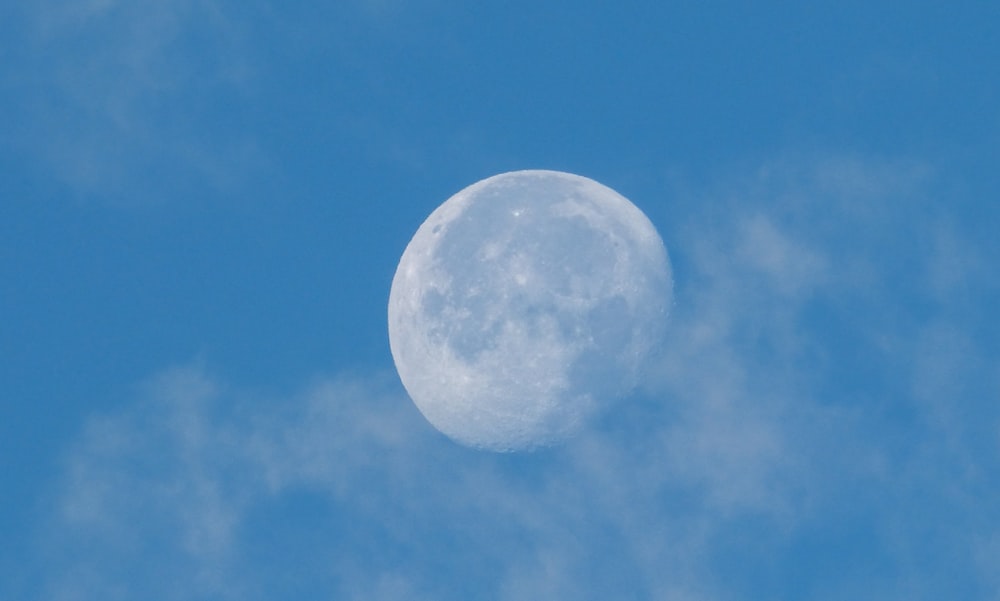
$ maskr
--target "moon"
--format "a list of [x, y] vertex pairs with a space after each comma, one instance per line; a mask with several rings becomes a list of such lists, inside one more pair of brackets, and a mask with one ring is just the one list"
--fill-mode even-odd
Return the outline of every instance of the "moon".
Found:
[[672, 297], [672, 276], [667, 251], [654, 226], [640, 209], [615, 191], [586, 177], [557, 171], [527, 170], [500, 174], [475, 183], [446, 200], [421, 225], [403, 253], [392, 282], [388, 308], [388, 329], [391, 352], [401, 381], [420, 412], [436, 429], [459, 443], [478, 449], [502, 452], [530, 450], [562, 442], [635, 387], [647, 355], [661, 341]]

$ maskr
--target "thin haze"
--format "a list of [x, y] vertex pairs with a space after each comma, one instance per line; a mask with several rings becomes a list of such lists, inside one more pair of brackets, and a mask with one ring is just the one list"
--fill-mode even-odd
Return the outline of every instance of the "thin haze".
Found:
[[[685, 7], [676, 3], [516, 2], [493, 6], [359, 0], [326, 4], [181, 0], [48, 0], [0, 7], [0, 533], [0, 599], [163, 599], [651, 599], [675, 601], [1000, 598], [1000, 277], [996, 274], [1000, 132], [995, 8], [842, 2], [826, 7], [716, 2]], [[640, 392], [569, 444], [533, 454], [482, 454], [451, 443], [426, 423], [399, 386], [388, 349], [385, 308], [395, 264], [416, 227], [443, 199], [484, 176], [524, 168], [559, 169], [595, 178], [631, 199], [652, 219], [672, 254], [676, 291], [669, 332]]]

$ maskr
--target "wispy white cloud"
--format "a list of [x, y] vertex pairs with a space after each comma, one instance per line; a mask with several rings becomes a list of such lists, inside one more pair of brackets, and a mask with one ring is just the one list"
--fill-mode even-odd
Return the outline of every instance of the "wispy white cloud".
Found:
[[165, 189], [179, 194], [178, 181], [189, 181], [214, 189], [235, 187], [250, 170], [261, 165], [261, 154], [249, 132], [221, 126], [220, 114], [231, 113], [244, 95], [251, 70], [246, 37], [232, 7], [213, 0], [152, 0], [136, 3], [113, 0], [45, 0], [21, 11], [22, 35], [31, 50], [7, 92], [16, 100], [21, 115], [8, 144], [16, 144], [42, 160], [54, 178], [82, 195], [122, 203], [147, 203]]
[[[672, 237], [679, 284], [673, 324], [648, 388], [566, 446], [530, 455], [495, 455], [465, 450], [432, 431], [390, 376], [328, 378], [283, 399], [264, 400], [224, 384], [198, 366], [169, 371], [149, 383], [142, 401], [120, 415], [94, 417], [71, 452], [50, 523], [47, 573], [53, 598], [270, 598], [306, 588], [322, 596], [357, 599], [627, 597], [701, 601], [736, 598], [837, 598], [875, 589], [881, 598], [930, 598], [957, 577], [973, 599], [997, 588], [991, 554], [999, 532], [993, 506], [1000, 470], [998, 412], [988, 395], [997, 393], [996, 362], [927, 283], [942, 247], [931, 244], [914, 257], [904, 238], [935, 228], [922, 214], [885, 208], [907, 204], [925, 170], [840, 161], [763, 170], [738, 190], [707, 192]], [[792, 556], [809, 571], [791, 575], [784, 562]], [[882, 207], [859, 208], [858, 195]], [[935, 524], [927, 515], [953, 516]]]
[[125, 414], [93, 418], [67, 460], [66, 478], [54, 507], [55, 517], [45, 530], [54, 573], [46, 575], [53, 598], [189, 598], [184, 592], [192, 590], [225, 598], [238, 594], [239, 584], [228, 569], [234, 536], [246, 495], [253, 492], [244, 469], [243, 449], [234, 442], [233, 424], [214, 423], [205, 408], [218, 394], [214, 384], [196, 370], [175, 370], [164, 374], [148, 385], [144, 400]]

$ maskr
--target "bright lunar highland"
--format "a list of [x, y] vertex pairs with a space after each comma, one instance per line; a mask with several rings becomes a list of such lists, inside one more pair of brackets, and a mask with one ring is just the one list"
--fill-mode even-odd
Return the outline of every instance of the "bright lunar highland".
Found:
[[622, 195], [588, 178], [561, 172], [532, 170], [501, 174], [468, 186], [437, 208], [419, 228], [403, 254], [393, 280], [389, 299], [388, 328], [392, 354], [404, 387], [427, 420], [448, 437], [472, 447], [497, 451], [527, 450], [560, 442], [636, 385], [645, 357], [661, 339], [672, 295], [671, 269], [664, 244], [648, 218]]

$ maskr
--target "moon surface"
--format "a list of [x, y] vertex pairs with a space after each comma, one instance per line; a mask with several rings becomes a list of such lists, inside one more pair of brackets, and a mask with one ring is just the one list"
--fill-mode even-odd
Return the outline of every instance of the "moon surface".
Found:
[[635, 387], [646, 355], [661, 339], [672, 297], [671, 267], [663, 242], [648, 218], [632, 203], [612, 189], [582, 176], [555, 171], [527, 170], [495, 175], [463, 189], [438, 207], [419, 228], [402, 255], [392, 283], [388, 311], [388, 330], [392, 355], [402, 383], [419, 410], [434, 427], [457, 442], [476, 448], [495, 451], [519, 451], [557, 444]]

